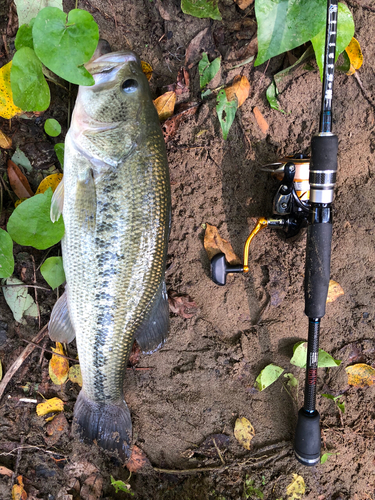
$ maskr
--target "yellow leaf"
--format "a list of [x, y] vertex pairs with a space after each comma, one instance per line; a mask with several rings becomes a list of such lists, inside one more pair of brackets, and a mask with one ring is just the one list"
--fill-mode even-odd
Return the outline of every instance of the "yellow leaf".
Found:
[[155, 107], [158, 113], [160, 121], [164, 121], [173, 115], [176, 98], [176, 93], [173, 91], [169, 91], [162, 95], [157, 98], [154, 102]]
[[206, 225], [204, 239], [204, 247], [207, 253], [210, 260], [217, 254], [221, 252], [225, 254], [226, 260], [231, 264], [240, 264], [240, 260], [234, 252], [230, 243], [219, 235], [218, 229], [214, 226], [207, 223]]
[[362, 66], [363, 62], [363, 56], [359, 42], [353, 37], [351, 41], [345, 50], [349, 58], [350, 62], [350, 70], [345, 74], [351, 75]]
[[296, 474], [293, 474], [293, 481], [287, 486], [286, 491], [287, 496], [288, 494], [287, 500], [298, 500], [302, 498], [302, 497], [305, 493], [305, 483], [303, 477]]
[[27, 494], [25, 490], [24, 489], [23, 480], [22, 476], [17, 476], [17, 480], [19, 484], [18, 485], [14, 485], [12, 489], [12, 500], [26, 500], [27, 498]]
[[29, 198], [21, 198], [17, 200], [16, 200], [15, 204], [15, 208], [20, 204], [27, 199]]
[[226, 97], [228, 101], [233, 101], [237, 96], [238, 106], [239, 107], [242, 105], [249, 95], [250, 89], [250, 84], [247, 78], [244, 76], [237, 75], [234, 79], [232, 85], [225, 88]]
[[338, 298], [343, 295], [344, 295], [344, 291], [340, 285], [336, 282], [334, 280], [330, 280], [329, 283], [328, 293], [326, 302], [329, 303], [333, 302]]
[[245, 449], [250, 450], [251, 441], [255, 435], [255, 431], [252, 425], [249, 420], [244, 417], [237, 419], [235, 423], [234, 434], [237, 440]]
[[43, 416], [49, 414], [47, 413], [59, 412], [63, 411], [63, 406], [64, 404], [62, 400], [56, 397], [53, 398], [48, 400], [46, 400], [42, 403], [38, 404], [36, 408], [36, 411], [39, 416]]
[[375, 369], [368, 365], [363, 363], [359, 363], [345, 368], [348, 375], [348, 384], [356, 387], [361, 388], [373, 385], [375, 380]]
[[[53, 383], [57, 385], [62, 385], [66, 381], [68, 377], [69, 367], [69, 363], [68, 359], [62, 357], [54, 354], [51, 359], [49, 363], [49, 375]], [[56, 341], [56, 348], [51, 349], [56, 353], [64, 356], [64, 350], [62, 344]]]
[[10, 119], [16, 115], [17, 115], [23, 111], [14, 104], [10, 82], [10, 73], [12, 62], [12, 61], [0, 68], [0, 116], [7, 119]]
[[[4, 133], [0, 130], [0, 147], [4, 149], [10, 149], [12, 146], [12, 140]], [[1, 100], [1, 95], [0, 98]]]
[[150, 64], [144, 61], [141, 61], [141, 66], [142, 70], [146, 76], [148, 80], [149, 82], [152, 76], [153, 70]]
[[83, 382], [82, 381], [82, 376], [80, 368], [80, 365], [77, 364], [72, 366], [69, 371], [69, 380], [74, 383], [76, 383], [80, 386], [82, 387]]
[[45, 193], [44, 192], [51, 186], [53, 193], [61, 181], [63, 177], [63, 174], [59, 173], [57, 174], [53, 174], [48, 176], [44, 179], [41, 182], [35, 194]]

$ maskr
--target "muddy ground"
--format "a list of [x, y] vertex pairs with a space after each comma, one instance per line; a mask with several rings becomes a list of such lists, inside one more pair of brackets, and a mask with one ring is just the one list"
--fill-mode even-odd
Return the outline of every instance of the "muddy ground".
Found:
[[[292, 443], [298, 409], [303, 401], [304, 372], [289, 363], [294, 343], [307, 337], [303, 290], [305, 237], [291, 244], [266, 229], [255, 238], [250, 253], [250, 274], [230, 276], [226, 287], [218, 287], [210, 280], [210, 264], [203, 246], [204, 223], [215, 224], [239, 256], [257, 217], [272, 215], [272, 199], [277, 183], [258, 168], [287, 154], [309, 153], [311, 137], [318, 129], [321, 85], [315, 63], [300, 67], [284, 84], [279, 99], [284, 114], [270, 109], [265, 96], [272, 75], [290, 63], [282, 55], [255, 69], [252, 62], [231, 70], [251, 53], [249, 46], [256, 33], [253, 5], [243, 11], [231, 0], [219, 2], [223, 22], [184, 16], [177, 0], [101, 1], [79, 1], [78, 6], [91, 12], [113, 49], [132, 48], [155, 69], [150, 85], [155, 98], [176, 81], [179, 69], [185, 65], [190, 75], [190, 88], [179, 100], [200, 103], [196, 114], [183, 120], [174, 138], [167, 143], [172, 192], [172, 225], [166, 274], [168, 291], [191, 297], [199, 309], [189, 320], [171, 312], [171, 331], [166, 346], [151, 356], [142, 356], [135, 370], [128, 370], [124, 394], [132, 414], [134, 443], [145, 453], [151, 463], [129, 478], [136, 499], [198, 499], [287, 498], [286, 488], [295, 473], [304, 476], [307, 500], [345, 499], [362, 500], [375, 498], [374, 385], [363, 390], [348, 386], [345, 368], [356, 361], [375, 365], [375, 287], [374, 176], [375, 172], [374, 109], [375, 7], [363, 7], [355, 0], [348, 3], [355, 19], [356, 33], [365, 57], [357, 78], [336, 72], [334, 99], [334, 129], [339, 138], [339, 169], [336, 189], [331, 277], [342, 286], [346, 294], [328, 306], [322, 324], [321, 347], [343, 362], [339, 368], [319, 370], [317, 402], [322, 424], [322, 452], [332, 453], [325, 464], [307, 470], [293, 456]], [[60, 387], [53, 385], [48, 376], [49, 352], [36, 347], [12, 378], [0, 402], [0, 464], [21, 476], [30, 499], [129, 498], [129, 493], [115, 493], [109, 477], [128, 482], [129, 470], [94, 446], [86, 446], [70, 438], [73, 407], [80, 387], [70, 382]], [[222, 70], [217, 85], [230, 83], [236, 74], [246, 75], [251, 85], [250, 95], [238, 112], [227, 141], [223, 140], [215, 109], [215, 98], [200, 102], [197, 63], [200, 55], [185, 63], [185, 54], [192, 39], [204, 29], [208, 29], [199, 49], [222, 58]], [[2, 121], [2, 128], [29, 157], [34, 167], [29, 179], [33, 188], [59, 165], [53, 152], [54, 139], [44, 136], [43, 124], [46, 117], [58, 118], [65, 134], [69, 100], [75, 96], [51, 84], [52, 106], [39, 119]], [[0, 294], [0, 357], [5, 373], [40, 329], [38, 323], [17, 324]], [[299, 379], [298, 405], [283, 387], [282, 377], [262, 393], [254, 390], [255, 377], [271, 361]], [[36, 415], [35, 404], [18, 401], [24, 396], [38, 400], [59, 396], [66, 404], [60, 434], [48, 435], [45, 419]], [[16, 262], [15, 275], [26, 283], [34, 284], [34, 273], [47, 253], [15, 245]], [[8, 24], [10, 4], [1, 2], [2, 64], [12, 55], [15, 20]], [[232, 430], [237, 417], [249, 418], [256, 432], [249, 452], [237, 443]], [[47, 323], [57, 292], [38, 289], [38, 301], [41, 307], [41, 327]], [[0, 499], [9, 500], [14, 479], [0, 474]], [[332, 401], [321, 397], [322, 392], [340, 396], [346, 407], [342, 416]], [[257, 106], [270, 126], [266, 133], [261, 132], [252, 111]], [[5, 192], [1, 225], [4, 229], [11, 204]], [[45, 336], [40, 345], [49, 351], [53, 345]], [[49, 288], [37, 270], [36, 284]], [[2, 151], [1, 176], [9, 153]], [[75, 357], [75, 343], [69, 345], [69, 356]], [[65, 11], [75, 7], [72, 2], [66, 2]], [[58, 245], [48, 255], [58, 255]]]

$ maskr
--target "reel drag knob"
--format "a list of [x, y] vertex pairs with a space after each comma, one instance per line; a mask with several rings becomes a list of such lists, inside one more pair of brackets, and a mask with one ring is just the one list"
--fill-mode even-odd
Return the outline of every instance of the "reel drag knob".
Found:
[[215, 284], [222, 286], [226, 285], [226, 277], [228, 273], [241, 273], [245, 270], [242, 265], [232, 265], [228, 263], [223, 253], [219, 253], [214, 256], [211, 261], [211, 277]]

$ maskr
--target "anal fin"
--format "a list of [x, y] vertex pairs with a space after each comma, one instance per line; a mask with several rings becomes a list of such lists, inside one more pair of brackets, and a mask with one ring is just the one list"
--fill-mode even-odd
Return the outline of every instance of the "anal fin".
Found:
[[163, 345], [168, 335], [169, 325], [169, 312], [168, 297], [166, 289], [165, 281], [163, 281], [151, 305], [149, 312], [135, 333], [135, 339], [140, 346], [143, 352], [149, 354], [155, 351]]
[[67, 291], [65, 291], [55, 304], [54, 308], [53, 308], [48, 326], [49, 334], [52, 341], [63, 343], [68, 343], [72, 341], [75, 337], [75, 332], [70, 318], [67, 301]]

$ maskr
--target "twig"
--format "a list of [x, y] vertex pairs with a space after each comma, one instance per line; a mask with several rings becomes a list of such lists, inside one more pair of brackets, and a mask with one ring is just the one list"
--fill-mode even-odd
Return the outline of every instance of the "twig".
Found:
[[[35, 288], [34, 287], [35, 301], [35, 302], [37, 306], [38, 314], [39, 328], [40, 330], [41, 324], [41, 320], [40, 309], [38, 301], [37, 289]], [[33, 283], [36, 284], [36, 275], [35, 260], [33, 255], [31, 255], [31, 257], [33, 265], [34, 279]]]
[[21, 436], [21, 441], [20, 439], [21, 446], [18, 448], [17, 453], [16, 463], [11, 483], [12, 485], [13, 486], [18, 473], [19, 463], [20, 463], [23, 446], [22, 445], [24, 444], [25, 438], [24, 436]]
[[25, 284], [21, 283], [23, 284], [5, 284], [1, 286], [4, 287], [20, 287], [35, 288], [44, 290], [49, 291], [51, 290], [37, 285], [31, 285]]
[[[14, 375], [23, 363], [27, 358], [35, 349], [35, 345], [29, 344], [22, 352], [20, 355], [8, 370], [5, 374], [3, 379], [0, 383], [0, 401], [6, 388], [8, 384]], [[38, 333], [34, 338], [32, 342], [38, 343], [43, 339], [46, 334], [47, 330], [47, 323]]]
[[225, 461], [224, 460], [220, 450], [214, 438], [212, 440], [219, 456], [221, 461], [223, 465], [225, 465]]
[[59, 453], [46, 450], [37, 446], [31, 445], [24, 445], [26, 446], [22, 446], [14, 448], [12, 451], [3, 453], [0, 453], [0, 456], [5, 456], [13, 454], [14, 452], [19, 450], [20, 449], [24, 450], [31, 449], [36, 449], [43, 452], [48, 454], [55, 455], [68, 459], [69, 458]]

